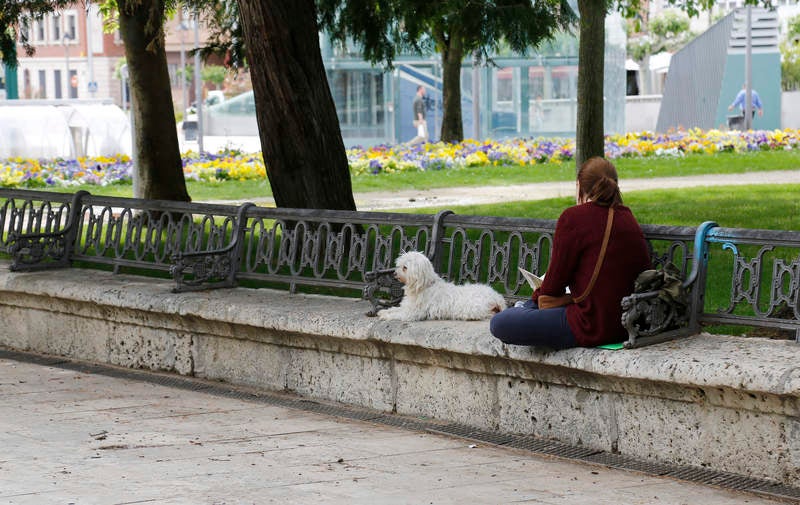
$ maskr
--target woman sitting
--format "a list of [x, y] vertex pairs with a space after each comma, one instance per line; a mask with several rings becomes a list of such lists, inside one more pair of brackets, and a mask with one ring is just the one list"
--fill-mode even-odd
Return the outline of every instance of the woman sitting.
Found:
[[586, 161], [579, 170], [576, 183], [576, 205], [565, 210], [558, 219], [553, 240], [550, 263], [542, 284], [523, 306], [509, 308], [495, 315], [490, 322], [490, 331], [495, 337], [508, 344], [538, 346], [562, 349], [578, 346], [588, 347], [624, 341], [627, 334], [621, 322], [621, 299], [633, 292], [634, 282], [639, 273], [651, 267], [650, 255], [641, 228], [629, 208], [622, 205], [617, 173], [613, 164], [603, 158], [595, 157]]

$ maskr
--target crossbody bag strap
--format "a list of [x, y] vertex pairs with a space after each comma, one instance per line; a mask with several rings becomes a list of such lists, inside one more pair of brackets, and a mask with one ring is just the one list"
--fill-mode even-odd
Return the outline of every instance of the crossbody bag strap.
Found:
[[582, 295], [573, 299], [573, 303], [579, 303], [588, 297], [596, 281], [603, 263], [612, 228], [614, 213], [614, 208], [612, 204], [609, 208], [607, 222], [601, 247], [600, 253], [588, 286]]

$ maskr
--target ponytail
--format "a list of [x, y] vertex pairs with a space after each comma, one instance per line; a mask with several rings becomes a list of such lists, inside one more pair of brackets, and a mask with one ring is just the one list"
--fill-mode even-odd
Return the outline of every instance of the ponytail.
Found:
[[622, 199], [618, 184], [618, 178], [616, 170], [613, 164], [606, 160], [600, 157], [592, 157], [583, 163], [577, 175], [580, 195], [589, 200], [603, 206], [613, 206], [622, 204]]

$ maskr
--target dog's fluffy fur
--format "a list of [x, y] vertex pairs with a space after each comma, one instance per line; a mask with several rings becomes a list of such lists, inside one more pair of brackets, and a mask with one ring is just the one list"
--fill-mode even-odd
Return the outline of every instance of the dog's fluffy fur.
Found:
[[412, 251], [401, 254], [396, 261], [396, 276], [404, 285], [404, 296], [399, 306], [383, 310], [378, 313], [379, 318], [408, 321], [417, 321], [429, 319], [479, 320], [486, 319], [507, 307], [504, 297], [487, 285], [475, 284], [456, 285], [440, 278], [436, 273], [429, 259], [423, 253]]

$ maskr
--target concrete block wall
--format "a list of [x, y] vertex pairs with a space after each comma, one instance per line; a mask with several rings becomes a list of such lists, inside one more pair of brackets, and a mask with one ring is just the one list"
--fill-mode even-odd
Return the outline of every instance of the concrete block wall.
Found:
[[166, 371], [276, 390], [376, 409], [455, 422], [481, 429], [536, 436], [653, 461], [704, 467], [800, 486], [800, 348], [795, 342], [737, 338], [704, 334], [678, 341], [632, 350], [572, 349], [560, 352], [504, 345], [489, 335], [487, 322], [430, 321], [411, 323], [366, 318], [368, 303], [360, 300], [241, 288], [173, 295], [169, 281], [74, 269], [37, 273], [12, 273], [0, 261], [0, 346], [130, 367]]
[[[626, 96], [625, 117], [626, 132], [656, 131], [657, 121], [662, 99], [662, 95], [650, 95], [646, 96]], [[783, 91], [780, 97], [780, 129], [796, 129], [800, 128], [800, 91]], [[754, 126], [758, 130], [759, 126], [757, 122]], [[732, 102], [735, 95], [729, 99]]]

